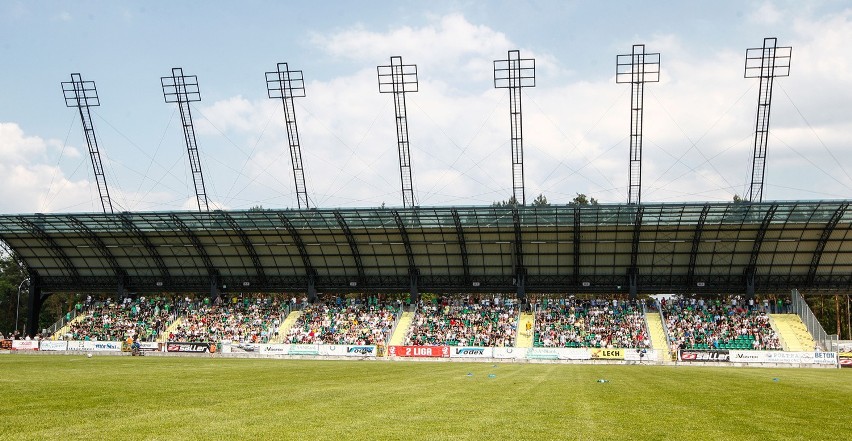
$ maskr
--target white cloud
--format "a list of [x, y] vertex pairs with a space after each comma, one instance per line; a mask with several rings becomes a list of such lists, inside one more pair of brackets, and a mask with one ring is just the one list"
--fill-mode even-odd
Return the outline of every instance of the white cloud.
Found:
[[749, 17], [749, 20], [757, 24], [768, 25], [774, 25], [779, 23], [783, 19], [783, 14], [772, 1], [766, 0], [759, 7], [753, 10]]
[[[362, 68], [321, 81], [306, 77], [306, 97], [296, 99], [296, 112], [308, 193], [314, 207], [401, 205], [396, 131], [392, 96], [378, 93], [375, 66], [398, 54], [419, 68], [420, 92], [406, 95], [415, 189], [420, 205], [489, 204], [512, 195], [508, 91], [493, 89], [491, 63], [519, 45], [502, 32], [469, 21], [461, 14], [450, 14], [417, 26], [401, 26], [383, 30], [358, 26], [311, 37], [311, 42], [335, 62], [349, 62]], [[647, 51], [662, 53], [661, 81], [644, 86], [643, 202], [727, 200], [746, 191], [753, 146], [758, 80], [742, 78], [744, 48], [756, 42], [743, 42], [743, 49], [694, 52], [695, 43], [678, 34], [655, 33], [644, 40]], [[852, 11], [813, 20], [803, 14], [794, 19], [793, 35], [779, 36], [779, 44], [794, 46], [792, 76], [776, 80], [765, 194], [767, 199], [846, 197], [852, 189], [852, 154], [845, 144], [852, 127], [847, 110], [852, 98], [852, 60], [841, 55], [852, 36]], [[523, 93], [525, 173], [528, 202], [541, 192], [553, 203], [564, 203], [580, 192], [606, 202], [626, 201], [630, 118], [630, 85], [614, 83], [614, 71], [581, 79], [570, 73], [550, 54], [536, 46], [522, 50], [522, 56], [536, 58], [540, 82]], [[281, 101], [236, 96], [193, 108], [209, 196], [218, 208], [296, 207], [296, 198]], [[19, 211], [61, 210], [69, 206], [99, 211], [89, 175], [88, 156], [68, 146], [63, 157], [77, 160], [71, 165], [50, 160], [62, 149], [60, 142], [25, 136], [16, 124], [0, 125], [0, 167], [17, 182], [32, 182], [35, 190], [20, 190], [8, 197], [22, 200]], [[197, 209], [183, 148], [172, 151], [174, 159], [158, 159], [168, 170], [141, 174], [147, 192], [110, 187], [115, 199], [129, 209]], [[767, 2], [754, 15], [767, 22], [790, 16]], [[173, 123], [164, 138], [181, 142], [180, 127]], [[618, 41], [610, 44], [629, 49], [633, 41]], [[115, 171], [123, 182], [129, 175]]]
[[[512, 189], [507, 90], [493, 90], [491, 80], [492, 61], [516, 46], [506, 35], [452, 13], [421, 27], [398, 27], [384, 32], [358, 27], [312, 38], [314, 43], [333, 56], [370, 66], [395, 54], [419, 66], [420, 92], [406, 95], [410, 147], [416, 195], [421, 205], [484, 204], [509, 198]], [[663, 53], [661, 82], [645, 85], [643, 201], [730, 200], [733, 194], [744, 194], [749, 177], [758, 84], [742, 77], [742, 50], [696, 54], [676, 35], [659, 34], [646, 41], [646, 51]], [[614, 76], [565, 83], [539, 82], [536, 88], [524, 89], [524, 145], [527, 200], [542, 192], [553, 202], [567, 202], [577, 193], [586, 193], [606, 202], [626, 201], [629, 142], [630, 84], [615, 84]], [[397, 144], [391, 95], [377, 93], [375, 67], [367, 67], [349, 75], [307, 84], [307, 97], [296, 100], [308, 194], [315, 205], [323, 207], [401, 205]], [[280, 104], [234, 97], [213, 104], [202, 111], [219, 129], [233, 131], [248, 140], [242, 151], [251, 153], [233, 190], [222, 196], [225, 202], [239, 207], [237, 194], [253, 194], [275, 206], [296, 206], [291, 168]], [[791, 166], [785, 158], [797, 154], [784, 144], [821, 153], [841, 142], [850, 128], [846, 120], [824, 125], [818, 117], [808, 128], [779, 95], [774, 112], [767, 181], [767, 199], [790, 193], [769, 188], [776, 183], [803, 188], [809, 185], [786, 177], [805, 165]], [[850, 38], [849, 16], [829, 18], [830, 24], [800, 21], [795, 44], [819, 59]], [[837, 72], [847, 62], [801, 63], [809, 66], [801, 75], [850, 81]], [[836, 29], [811, 41], [810, 30], [821, 25]], [[543, 65], [553, 73], [561, 68], [550, 60]], [[469, 82], [465, 88], [455, 87], [459, 81]], [[551, 60], [550, 54], [534, 55], [529, 55]]]

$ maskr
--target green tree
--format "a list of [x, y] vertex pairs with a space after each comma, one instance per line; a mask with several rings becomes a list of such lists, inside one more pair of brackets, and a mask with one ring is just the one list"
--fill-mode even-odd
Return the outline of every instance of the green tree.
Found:
[[576, 197], [568, 204], [571, 205], [597, 205], [598, 201], [594, 198], [586, 195], [582, 193], [576, 193]]
[[533, 200], [532, 206], [538, 206], [543, 207], [550, 206], [550, 205], [547, 199], [543, 194], [539, 194], [534, 201]]
[[518, 205], [517, 199], [513, 196], [506, 201], [501, 201], [492, 203], [492, 207], [513, 207]]
[[[28, 295], [25, 284], [21, 285], [25, 279], [26, 275], [18, 258], [14, 253], [4, 253], [0, 258], [0, 331], [7, 335], [11, 332], [15, 330], [15, 325], [16, 311], [20, 318], [20, 328], [23, 328], [24, 319], [27, 315]], [[18, 287], [22, 286], [20, 305], [18, 302]]]

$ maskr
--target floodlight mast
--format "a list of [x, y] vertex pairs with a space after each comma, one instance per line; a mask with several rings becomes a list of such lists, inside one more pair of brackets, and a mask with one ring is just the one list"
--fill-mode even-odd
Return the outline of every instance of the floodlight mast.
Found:
[[172, 76], [160, 77], [166, 103], [177, 103], [181, 115], [182, 125], [192, 173], [199, 211], [209, 211], [209, 204], [203, 177], [191, 112], [190, 103], [201, 101], [200, 93], [196, 75], [184, 76], [182, 68], [172, 68]]
[[100, 156], [97, 140], [95, 134], [91, 115], [89, 107], [99, 106], [99, 99], [94, 81], [82, 81], [80, 73], [71, 73], [71, 82], [61, 82], [66, 106], [77, 108], [81, 119], [84, 134], [89, 150], [102, 207], [105, 213], [114, 213]]
[[774, 78], [789, 76], [792, 47], [777, 47], [777, 38], [771, 37], [764, 39], [763, 48], [748, 48], [746, 54], [744, 78], [760, 78], [760, 87], [755, 128], [755, 136], [751, 183], [747, 197], [748, 202], [762, 202], [764, 179], [769, 132], [770, 113]]
[[510, 133], [512, 156], [513, 200], [509, 201], [515, 205], [525, 205], [524, 171], [523, 162], [523, 141], [521, 89], [525, 87], [535, 87], [535, 59], [520, 59], [519, 50], [509, 50], [507, 60], [494, 60], [494, 88], [509, 88], [510, 122], [511, 131]]
[[306, 188], [298, 129], [296, 119], [293, 97], [305, 97], [303, 75], [301, 70], [295, 71], [289, 70], [288, 63], [277, 63], [277, 71], [266, 72], [266, 80], [269, 99], [281, 99], [284, 107], [286, 125], [292, 168], [293, 168], [298, 209], [310, 209]]
[[413, 208], [417, 206], [413, 188], [413, 182], [411, 164], [405, 93], [410, 92], [418, 92], [417, 65], [403, 65], [401, 56], [391, 56], [391, 65], [377, 66], [379, 93], [392, 93], [394, 100], [400, 170], [403, 204], [403, 208]]
[[641, 167], [642, 155], [643, 121], [644, 83], [649, 82], [658, 82], [660, 70], [660, 53], [645, 53], [645, 44], [635, 44], [632, 48], [632, 54], [617, 55], [616, 83], [631, 83], [630, 151], [629, 172], [628, 204], [641, 204]]

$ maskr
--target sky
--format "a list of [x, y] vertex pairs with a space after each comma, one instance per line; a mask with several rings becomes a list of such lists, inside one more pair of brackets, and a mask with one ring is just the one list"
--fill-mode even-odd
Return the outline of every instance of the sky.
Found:
[[605, 203], [626, 203], [628, 192], [631, 85], [615, 83], [616, 55], [630, 53], [634, 43], [661, 54], [660, 81], [644, 85], [642, 203], [728, 201], [749, 191], [760, 80], [743, 77], [746, 48], [761, 47], [766, 36], [793, 48], [790, 75], [774, 81], [763, 200], [852, 199], [852, 59], [847, 52], [852, 36], [852, 5], [847, 1], [525, 1], [240, 2], [2, 1], [0, 12], [0, 213], [102, 212], [79, 113], [65, 105], [60, 84], [75, 73], [96, 84], [101, 106], [90, 108], [106, 178], [115, 211], [197, 210], [196, 198], [177, 105], [164, 102], [160, 79], [177, 66], [197, 77], [202, 99], [191, 106], [210, 209], [296, 208], [297, 202], [282, 102], [268, 98], [264, 74], [283, 62], [304, 74], [306, 96], [294, 101], [310, 206], [316, 208], [402, 206], [393, 95], [379, 93], [376, 66], [389, 64], [391, 55], [417, 66], [419, 91], [405, 94], [415, 197], [419, 206], [489, 205], [512, 196], [509, 92], [493, 86], [493, 63], [514, 50], [536, 62], [536, 85], [522, 90], [524, 165], [527, 204], [542, 193], [550, 203], [566, 204], [580, 192]]

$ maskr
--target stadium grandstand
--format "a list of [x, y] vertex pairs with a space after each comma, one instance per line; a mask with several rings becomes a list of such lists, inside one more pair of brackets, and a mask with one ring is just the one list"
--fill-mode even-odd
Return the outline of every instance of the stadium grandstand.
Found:
[[[762, 201], [772, 78], [789, 74], [789, 50], [769, 38], [756, 58], [770, 57], [777, 71], [754, 74], [747, 58], [746, 76], [758, 75], [761, 89], [751, 187], [745, 201], [653, 204], [641, 201], [641, 87], [659, 77], [659, 54], [645, 53], [644, 45], [634, 45], [632, 55], [619, 55], [616, 81], [632, 84], [629, 198], [626, 204], [526, 204], [523, 171], [521, 88], [535, 86], [535, 63], [514, 51], [494, 63], [494, 87], [509, 89], [513, 187], [509, 202], [490, 206], [418, 207], [410, 164], [404, 94], [417, 91], [417, 67], [392, 56], [390, 66], [378, 66], [379, 91], [394, 94], [403, 202], [400, 208], [310, 208], [292, 99], [305, 95], [301, 71], [290, 70], [286, 62], [266, 74], [269, 97], [283, 100], [299, 209], [210, 210], [188, 103], [200, 100], [197, 79], [177, 68], [161, 79], [165, 101], [179, 105], [199, 211], [115, 212], [108, 193], [88, 111], [98, 103], [95, 85], [75, 74], [63, 86], [67, 105], [80, 110], [104, 213], [0, 214], [0, 238], [25, 267], [29, 284], [27, 335], [39, 335], [38, 318], [45, 299], [57, 292], [104, 294], [117, 301], [99, 301], [53, 327], [52, 339], [174, 341], [190, 344], [231, 342], [304, 346], [472, 347], [493, 349], [526, 348], [544, 355], [579, 356], [606, 349], [643, 351], [702, 350], [780, 350], [794, 347], [791, 339], [778, 335], [784, 320], [754, 299], [786, 296], [799, 318], [788, 326], [792, 335], [806, 319], [806, 306], [795, 290], [838, 290], [852, 286], [852, 213], [849, 200]], [[809, 325], [799, 350], [831, 349], [828, 338]], [[570, 352], [547, 353], [554, 348]]]

